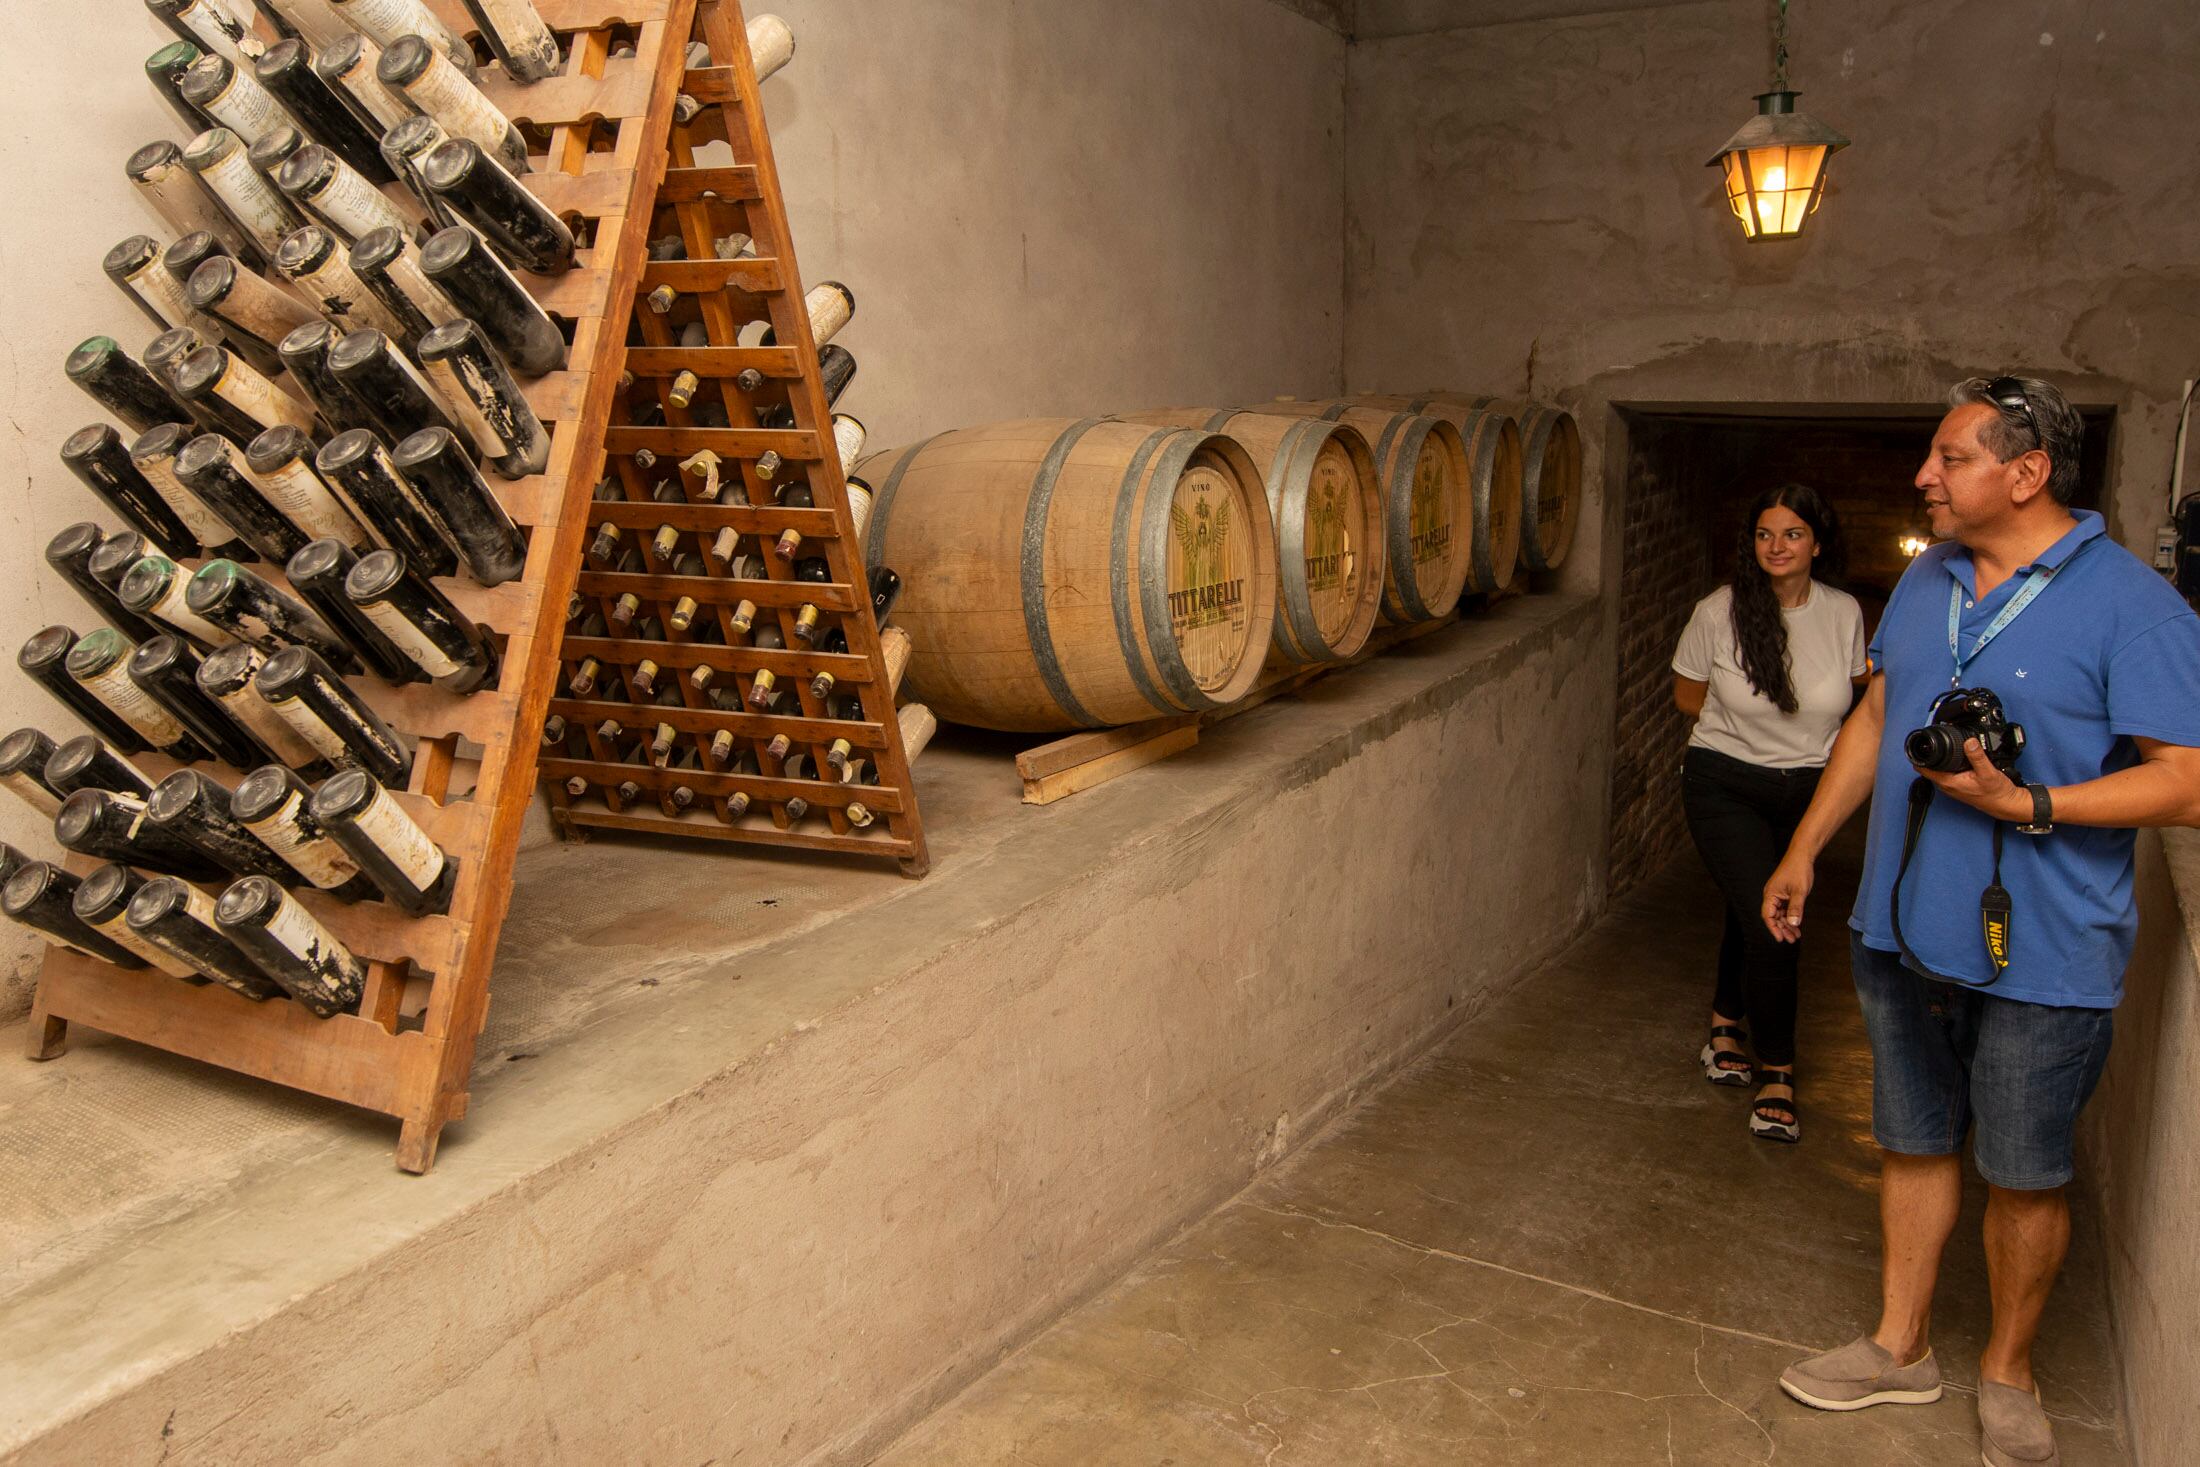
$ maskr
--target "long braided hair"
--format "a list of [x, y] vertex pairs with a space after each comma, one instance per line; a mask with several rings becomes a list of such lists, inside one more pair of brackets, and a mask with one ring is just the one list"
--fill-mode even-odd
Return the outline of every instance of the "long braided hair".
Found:
[[1771, 579], [1757, 561], [1754, 536], [1761, 516], [1770, 508], [1786, 508], [1810, 527], [1820, 549], [1812, 571], [1819, 579], [1837, 573], [1841, 555], [1839, 523], [1827, 499], [1810, 486], [1790, 482], [1764, 491], [1752, 502], [1740, 533], [1731, 585], [1731, 614], [1740, 664], [1754, 690], [1774, 703], [1785, 714], [1795, 714], [1799, 705], [1791, 681], [1785, 621]]

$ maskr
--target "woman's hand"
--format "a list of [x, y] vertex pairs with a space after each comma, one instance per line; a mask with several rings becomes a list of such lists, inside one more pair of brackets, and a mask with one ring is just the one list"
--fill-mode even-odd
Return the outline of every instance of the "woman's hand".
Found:
[[2033, 819], [2033, 805], [2029, 792], [1986, 758], [1979, 739], [1966, 740], [1964, 747], [1970, 766], [1966, 771], [1953, 774], [1921, 768], [1917, 771], [1943, 793], [1999, 820], [2021, 824]]

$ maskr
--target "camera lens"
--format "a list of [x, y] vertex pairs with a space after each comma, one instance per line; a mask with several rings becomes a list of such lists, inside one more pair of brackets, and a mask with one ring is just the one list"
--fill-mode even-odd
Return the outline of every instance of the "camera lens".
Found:
[[1944, 724], [1934, 724], [1911, 731], [1905, 738], [1905, 754], [1913, 765], [1921, 768], [1953, 773], [1967, 769], [1970, 763], [1962, 748], [1963, 735], [1957, 728]]

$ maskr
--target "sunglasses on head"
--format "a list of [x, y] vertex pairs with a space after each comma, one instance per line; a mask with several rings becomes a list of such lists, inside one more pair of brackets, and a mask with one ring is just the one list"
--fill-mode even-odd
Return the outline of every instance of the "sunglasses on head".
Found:
[[2032, 408], [2019, 379], [2005, 375], [1994, 378], [1986, 384], [1985, 393], [1997, 406], [2014, 409], [2020, 413], [2037, 446], [2044, 442]]

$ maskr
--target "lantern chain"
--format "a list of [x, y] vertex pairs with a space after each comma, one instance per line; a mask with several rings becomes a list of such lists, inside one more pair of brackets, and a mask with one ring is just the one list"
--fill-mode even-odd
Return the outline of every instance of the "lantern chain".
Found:
[[1777, 11], [1772, 31], [1775, 53], [1775, 75], [1772, 89], [1782, 91], [1788, 88], [1787, 70], [1789, 57], [1788, 40], [1788, 18], [1789, 0], [1778, 0]]

